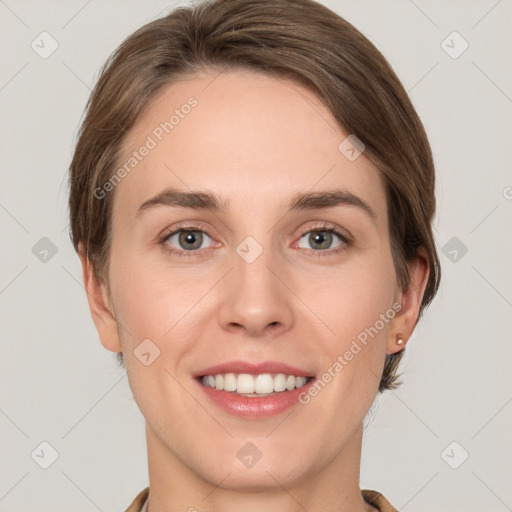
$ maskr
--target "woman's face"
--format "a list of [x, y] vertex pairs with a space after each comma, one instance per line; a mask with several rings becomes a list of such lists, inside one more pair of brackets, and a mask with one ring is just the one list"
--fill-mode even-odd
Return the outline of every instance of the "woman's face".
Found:
[[[184, 464], [198, 476], [215, 484], [229, 475], [223, 486], [253, 489], [279, 481], [282, 485], [310, 477], [335, 460], [360, 432], [361, 424], [376, 394], [386, 352], [391, 352], [397, 301], [401, 301], [390, 249], [385, 191], [377, 169], [348, 141], [327, 108], [311, 93], [296, 84], [247, 71], [233, 70], [219, 74], [197, 75], [166, 87], [153, 99], [130, 132], [119, 163], [121, 181], [102, 189], [115, 194], [109, 275], [113, 313], [120, 331], [100, 326], [101, 342], [111, 350], [122, 350], [133, 395], [147, 422], [148, 447], [176, 466]], [[269, 397], [251, 398], [204, 386], [199, 378], [207, 368], [227, 363], [226, 367], [205, 372], [224, 375], [216, 379], [247, 393], [254, 381], [236, 374], [269, 373], [278, 379], [260, 378], [258, 386], [294, 384], [289, 375], [313, 377], [300, 390], [279, 392]], [[204, 194], [189, 201], [170, 192]], [[205, 194], [219, 198], [217, 210]], [[256, 369], [236, 363], [264, 364]], [[313, 199], [298, 197], [314, 194]]]

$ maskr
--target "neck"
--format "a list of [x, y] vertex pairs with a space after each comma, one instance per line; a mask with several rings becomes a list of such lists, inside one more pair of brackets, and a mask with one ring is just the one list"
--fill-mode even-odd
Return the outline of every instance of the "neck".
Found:
[[155, 433], [153, 429], [146, 422], [146, 431], [150, 488], [148, 512], [158, 512], [164, 510], [170, 512], [186, 511], [193, 512], [238, 512], [242, 509], [246, 512], [258, 512], [262, 510], [280, 510], [288, 512], [323, 512], [327, 509], [342, 512], [374, 512], [376, 509], [364, 501], [359, 486], [360, 461], [362, 441], [362, 425], [356, 430], [341, 452], [331, 461], [319, 461], [320, 470], [307, 468], [294, 479], [287, 475], [287, 484], [283, 485], [280, 481], [279, 476], [267, 471], [266, 485], [250, 486], [230, 485], [230, 472], [223, 473], [221, 469], [216, 470], [214, 478], [208, 479], [212, 475], [200, 475], [170, 450]]

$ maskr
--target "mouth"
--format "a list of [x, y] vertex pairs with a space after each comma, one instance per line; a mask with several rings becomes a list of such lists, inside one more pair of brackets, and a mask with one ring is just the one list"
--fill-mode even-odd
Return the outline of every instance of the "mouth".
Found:
[[246, 419], [256, 419], [265, 418], [282, 413], [287, 409], [300, 404], [300, 395], [305, 392], [316, 380], [315, 374], [310, 370], [303, 369], [277, 361], [250, 362], [245, 360], [227, 362], [201, 369], [192, 375], [200, 390], [201, 396], [206, 398], [223, 412]]
[[279, 414], [292, 407], [301, 404], [300, 397], [317, 380], [313, 372], [301, 369], [277, 362], [250, 363], [245, 361], [233, 361], [233, 362], [212, 366], [201, 370], [193, 375], [202, 395], [222, 411], [243, 419], [262, 419]]
[[315, 377], [311, 376], [308, 377], [282, 373], [266, 373], [262, 374], [236, 373], [218, 373], [211, 375], [203, 375], [195, 378], [204, 386], [219, 391], [224, 391], [233, 395], [254, 398], [268, 397], [302, 388]]

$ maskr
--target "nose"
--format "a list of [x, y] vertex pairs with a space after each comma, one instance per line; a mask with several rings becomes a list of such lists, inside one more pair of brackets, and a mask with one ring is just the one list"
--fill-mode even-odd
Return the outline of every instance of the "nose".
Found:
[[252, 262], [251, 258], [245, 259], [235, 251], [233, 255], [233, 267], [229, 273], [227, 283], [223, 289], [218, 315], [218, 319], [222, 328], [233, 333], [240, 331], [240, 335], [252, 337], [261, 337], [283, 333], [292, 328], [294, 320], [292, 306], [293, 294], [287, 284], [287, 271], [272, 255], [270, 250], [265, 250]]

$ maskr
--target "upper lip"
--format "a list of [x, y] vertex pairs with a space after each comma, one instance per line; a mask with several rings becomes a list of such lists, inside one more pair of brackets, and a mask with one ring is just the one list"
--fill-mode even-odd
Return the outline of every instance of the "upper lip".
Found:
[[193, 377], [199, 377], [207, 375], [212, 375], [228, 373], [246, 373], [255, 375], [269, 373], [282, 373], [288, 375], [308, 377], [314, 376], [313, 372], [305, 370], [283, 363], [276, 361], [272, 361], [252, 362], [239, 360], [237, 361], [231, 361], [222, 363], [207, 367], [193, 373]]

